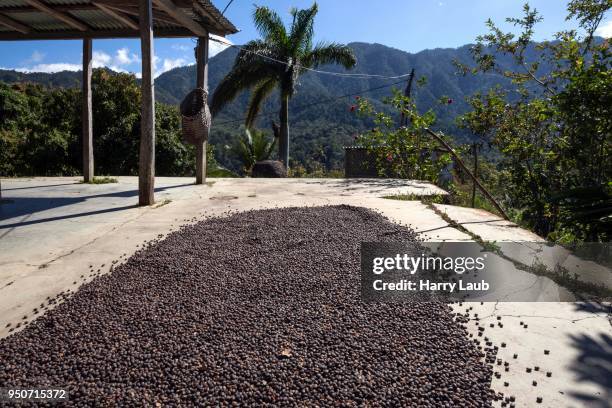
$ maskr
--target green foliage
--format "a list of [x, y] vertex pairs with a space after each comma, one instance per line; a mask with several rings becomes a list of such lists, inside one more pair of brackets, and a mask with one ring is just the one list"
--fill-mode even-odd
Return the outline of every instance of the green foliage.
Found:
[[257, 129], [248, 129], [244, 128], [244, 135], [238, 139], [233, 148], [234, 153], [239, 157], [243, 164], [243, 170], [245, 174], [250, 174], [256, 162], [269, 159], [275, 146], [276, 141], [268, 139], [264, 132]]
[[441, 153], [437, 151], [435, 142], [429, 137], [424, 134], [424, 129], [430, 127], [435, 121], [435, 115], [431, 110], [422, 115], [417, 111], [415, 103], [409, 98], [404, 96], [398, 91], [394, 91], [393, 97], [386, 100], [385, 102], [407, 118], [407, 125], [397, 128], [394, 118], [385, 112], [377, 111], [369, 100], [362, 98], [356, 99], [357, 113], [362, 116], [373, 118], [375, 127], [359, 136], [357, 142], [368, 148], [369, 152], [374, 155], [378, 172], [382, 175], [400, 178], [426, 180], [437, 182], [440, 171], [450, 163], [449, 153]]
[[[519, 220], [549, 238], [565, 242], [573, 240], [609, 240], [612, 227], [612, 197], [610, 187], [612, 176], [612, 83], [609, 42], [595, 40], [593, 35], [604, 15], [612, 6], [608, 0], [571, 0], [568, 6], [568, 18], [577, 18], [584, 35], [579, 35], [577, 31], [557, 32], [556, 41], [539, 44], [540, 58], [530, 60], [527, 55], [531, 46], [536, 24], [543, 18], [526, 3], [523, 18], [513, 18], [506, 20], [522, 30], [518, 36], [503, 32], [492, 22], [488, 21], [489, 33], [479, 37], [472, 51], [476, 65], [470, 69], [464, 66], [463, 72], [483, 73], [494, 71], [500, 72], [517, 86], [520, 98], [512, 98], [504, 91], [495, 88], [484, 94], [479, 92], [467, 100], [473, 109], [459, 120], [461, 125], [492, 146], [498, 154], [498, 182], [505, 187], [502, 197], [506, 206], [514, 208]], [[520, 69], [516, 70], [503, 70], [496, 55], [509, 55]], [[551, 68], [544, 72], [540, 69], [543, 63]]]
[[[304, 73], [300, 78], [289, 108], [289, 117], [291, 121], [291, 162], [312, 170], [315, 165], [314, 161], [320, 160], [326, 171], [343, 168], [344, 153], [343, 146], [353, 144], [355, 134], [373, 126], [369, 118], [362, 118], [349, 112], [349, 99], [331, 99], [335, 96], [354, 93], [367, 97], [379, 109], [393, 115], [391, 107], [382, 103], [383, 99], [391, 94], [391, 86], [361, 94], [362, 90], [378, 87], [398, 81], [383, 81], [377, 78], [361, 79]], [[513, 89], [510, 79], [497, 72], [491, 72], [487, 75], [469, 76], [464, 77], [456, 75], [452, 62], [453, 58], [468, 64], [471, 60], [468, 46], [451, 49], [426, 50], [413, 54], [379, 44], [349, 43], [358, 63], [350, 72], [355, 73], [383, 72], [389, 75], [402, 75], [415, 68], [417, 78], [430, 78], [426, 86], [414, 87], [411, 95], [417, 106], [423, 109], [432, 109], [436, 115], [436, 128], [454, 137], [457, 142], [471, 142], [473, 137], [469, 131], [457, 127], [454, 121], [455, 116], [465, 113], [470, 108], [464, 97], [478, 91], [486, 93], [488, 89], [498, 85], [503, 89]], [[225, 106], [213, 122], [209, 141], [216, 145], [215, 157], [223, 166], [239, 172], [243, 164], [228, 146], [233, 146], [243, 124], [250, 96], [249, 92], [243, 92], [231, 103]], [[177, 105], [188, 92], [195, 87], [195, 65], [173, 69], [159, 76], [155, 81], [156, 101], [163, 103]], [[7, 82], [24, 81], [41, 83], [49, 87], [80, 87], [80, 72], [66, 72], [51, 74], [30, 73], [26, 74], [0, 70], [0, 79]], [[209, 59], [209, 88], [213, 91], [231, 69], [238, 53], [237, 49], [231, 47]], [[263, 102], [260, 116], [255, 126], [262, 129], [269, 129], [270, 118], [278, 118], [279, 92], [275, 91]], [[492, 51], [504, 70], [516, 70], [520, 68], [509, 59]], [[526, 57], [532, 60], [539, 59], [538, 50], [532, 47], [527, 50]], [[454, 102], [444, 105], [436, 103], [442, 95], [447, 95]], [[344, 72], [344, 68], [340, 66], [324, 66], [320, 69]], [[544, 63], [539, 70], [545, 72], [550, 68]], [[510, 99], [517, 96], [509, 92]], [[403, 84], [394, 85], [402, 89]]]
[[76, 174], [75, 166], [79, 162], [74, 160], [72, 153], [81, 150], [73, 145], [77, 140], [74, 132], [81, 125], [74, 120], [75, 108], [80, 99], [74, 90], [59, 89], [47, 92], [39, 85], [17, 85], [9, 86], [0, 82], [0, 115], [3, 119], [0, 123], [0, 172], [8, 176], [40, 174], [50, 176]]
[[254, 24], [262, 38], [247, 42], [238, 54], [230, 71], [221, 81], [214, 91], [211, 108], [212, 115], [217, 115], [223, 107], [235, 99], [239, 93], [247, 89], [252, 90], [247, 110], [245, 125], [249, 128], [253, 125], [265, 100], [270, 96], [275, 89], [279, 91], [283, 107], [279, 110], [280, 130], [279, 157], [288, 166], [288, 151], [282, 147], [288, 147], [289, 139], [288, 110], [288, 102], [295, 92], [298, 78], [310, 68], [315, 68], [321, 65], [335, 63], [350, 69], [357, 63], [352, 50], [345, 45], [321, 42], [313, 45], [314, 28], [314, 19], [318, 11], [318, 4], [314, 3], [310, 8], [302, 10], [291, 9], [292, 22], [288, 30], [279, 15], [268, 7], [256, 6], [253, 15]]
[[[80, 174], [82, 166], [81, 121], [81, 94], [78, 89], [46, 89], [40, 85], [28, 84], [8, 85], [0, 82], [0, 171], [3, 176], [55, 176]], [[117, 74], [104, 70], [95, 70], [93, 75], [94, 161], [96, 174], [138, 175], [138, 149], [140, 137], [140, 89], [134, 76], [127, 74]], [[177, 107], [157, 103], [156, 108], [156, 174], [162, 176], [193, 176], [195, 171], [195, 157], [194, 146], [182, 144], [180, 117]], [[213, 148], [209, 143], [207, 159], [209, 173], [230, 174], [217, 166]]]
[[330, 170], [326, 169], [322, 163], [311, 161], [307, 167], [300, 164], [293, 167], [288, 170], [288, 176], [296, 178], [344, 178], [344, 171], [339, 169], [334, 169]]
[[118, 179], [111, 177], [104, 176], [106, 177], [94, 177], [92, 181], [84, 183], [87, 184], [107, 184], [118, 183]]

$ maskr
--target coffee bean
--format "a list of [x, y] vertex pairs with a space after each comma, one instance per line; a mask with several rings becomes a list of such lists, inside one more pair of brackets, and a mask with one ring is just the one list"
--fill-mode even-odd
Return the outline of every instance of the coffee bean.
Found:
[[232, 212], [187, 226], [139, 246], [138, 251], [114, 267], [109, 274], [99, 274], [73, 291], [65, 291], [47, 302], [56, 305], [19, 332], [0, 340], [0, 384], [33, 385], [40, 377], [68, 389], [67, 406], [366, 406], [375, 401], [377, 406], [491, 406], [495, 395], [490, 386], [497, 350], [487, 338], [487, 348], [480, 348], [468, 337], [465, 325], [444, 301], [366, 304], [359, 299], [361, 242], [402, 242], [421, 255], [419, 237], [412, 229], [394, 224], [373, 211], [346, 206]]

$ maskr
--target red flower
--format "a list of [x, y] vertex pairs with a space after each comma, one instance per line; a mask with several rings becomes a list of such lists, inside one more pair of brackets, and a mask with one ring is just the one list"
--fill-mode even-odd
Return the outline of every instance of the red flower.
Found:
[[387, 161], [391, 162], [393, 160], [393, 156], [390, 152], [386, 157]]
[[356, 96], [355, 98], [356, 100], [360, 100], [360, 96]]
[[451, 104], [453, 101], [450, 97], [447, 102], [449, 104]]
[[353, 112], [356, 110], [356, 106], [354, 105], [353, 104], [350, 108], [350, 111]]

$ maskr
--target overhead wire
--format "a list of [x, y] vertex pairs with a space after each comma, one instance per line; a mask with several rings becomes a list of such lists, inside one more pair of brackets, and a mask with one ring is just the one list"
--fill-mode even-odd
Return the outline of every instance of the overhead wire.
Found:
[[[299, 68], [315, 73], [343, 77], [361, 79], [375, 78], [378, 79], [399, 79], [408, 77], [411, 73], [393, 76], [388, 76], [377, 74], [351, 73], [346, 73], [327, 71], [301, 66]], [[233, 48], [256, 55], [262, 58], [281, 64], [289, 66], [288, 62], [276, 59], [272, 57], [258, 53], [254, 51], [246, 49], [237, 45], [215, 38], [209, 36], [209, 40], [220, 43]]]
[[[305, 110], [314, 106], [324, 104], [335, 101], [341, 99], [353, 96], [357, 96], [365, 93], [390, 87], [404, 82], [403, 80], [379, 86], [361, 90], [346, 94], [337, 96], [320, 101], [307, 104], [298, 105], [292, 108], [294, 110], [302, 110], [295, 115], [298, 116]], [[217, 126], [231, 123], [240, 122], [244, 122], [245, 118], [237, 119], [228, 120], [220, 122], [214, 122]], [[278, 109], [277, 111], [273, 111], [261, 113], [258, 114], [254, 117], [265, 117], [269, 116], [278, 115]]]
[[221, 15], [224, 15], [227, 10], [233, 2], [235, 0], [230, 0], [226, 6], [221, 13]]

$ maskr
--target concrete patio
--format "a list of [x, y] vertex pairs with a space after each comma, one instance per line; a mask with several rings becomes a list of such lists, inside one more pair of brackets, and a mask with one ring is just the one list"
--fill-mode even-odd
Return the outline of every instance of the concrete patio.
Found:
[[[92, 273], [107, 273], [116, 262], [126, 259], [147, 241], [159, 238], [185, 224], [242, 210], [295, 206], [312, 206], [347, 204], [376, 210], [395, 222], [410, 226], [428, 241], [472, 241], [475, 234], [486, 241], [540, 241], [540, 237], [485, 211], [438, 205], [432, 208], [419, 201], [400, 201], [381, 198], [393, 195], [421, 196], [446, 193], [433, 185], [403, 180], [275, 179], [209, 179], [206, 185], [194, 185], [190, 178], [156, 178], [156, 205], [148, 207], [138, 207], [137, 177], [118, 177], [119, 183], [98, 185], [81, 184], [77, 178], [2, 179], [4, 203], [0, 207], [0, 338], [9, 335], [7, 324], [21, 322], [21, 328], [36, 317], [31, 311], [47, 299], [63, 292], [73, 292], [90, 279]], [[606, 406], [612, 398], [610, 356], [612, 352], [612, 329], [608, 308], [578, 303], [483, 303], [455, 305], [457, 311], [469, 311], [471, 316], [478, 312], [479, 324], [487, 326], [487, 337], [495, 344], [508, 343], [508, 348], [501, 348], [499, 357], [512, 361], [514, 353], [519, 355], [501, 381], [494, 378], [493, 388], [508, 395], [520, 395], [525, 406], [534, 405], [537, 397], [543, 397], [543, 406]], [[467, 327], [475, 339], [479, 330], [474, 319]], [[540, 366], [537, 372], [526, 375], [526, 368]], [[500, 318], [504, 327], [489, 328], [489, 323], [497, 323]], [[461, 230], [450, 225], [449, 219], [462, 225]], [[528, 323], [527, 330], [519, 322]], [[538, 386], [531, 384], [537, 378]], [[495, 371], [504, 370], [496, 365]]]

